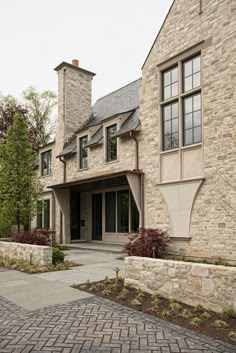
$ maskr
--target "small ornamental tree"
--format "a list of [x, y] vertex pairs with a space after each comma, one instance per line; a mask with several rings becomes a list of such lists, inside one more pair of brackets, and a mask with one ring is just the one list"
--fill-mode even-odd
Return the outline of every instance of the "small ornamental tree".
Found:
[[29, 141], [29, 136], [26, 124], [21, 114], [15, 114], [13, 124], [8, 130], [5, 140], [0, 146], [0, 227], [4, 227], [16, 224], [19, 232], [21, 225], [27, 226], [34, 215], [36, 211], [36, 202], [39, 196], [40, 190], [40, 185], [35, 172], [35, 159], [31, 145]]
[[124, 249], [128, 254], [129, 256], [152, 257], [159, 258], [163, 256], [168, 246], [171, 242], [168, 236], [166, 231], [163, 231], [159, 229], [145, 228], [139, 228], [138, 232], [130, 234], [129, 238], [130, 240], [126, 245], [125, 243]]

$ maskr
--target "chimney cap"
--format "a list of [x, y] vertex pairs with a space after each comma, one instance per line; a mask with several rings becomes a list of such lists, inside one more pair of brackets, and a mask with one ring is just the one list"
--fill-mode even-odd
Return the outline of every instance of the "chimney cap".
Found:
[[72, 65], [73, 65], [77, 67], [79, 67], [79, 60], [75, 59], [72, 60]]
[[80, 71], [93, 77], [93, 76], [97, 75], [96, 74], [90, 71], [84, 69], [80, 67], [76, 67], [75, 65], [70, 64], [66, 62], [63, 62], [57, 66], [57, 67], [53, 70], [58, 71], [63, 68], [69, 68]]

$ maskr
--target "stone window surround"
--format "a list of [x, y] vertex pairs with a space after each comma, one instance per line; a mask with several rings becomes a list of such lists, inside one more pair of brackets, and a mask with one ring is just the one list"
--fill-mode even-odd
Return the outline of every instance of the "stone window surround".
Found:
[[85, 168], [80, 168], [80, 139], [87, 136], [88, 140], [88, 142], [91, 136], [89, 131], [86, 132], [83, 132], [77, 135], [77, 171], [81, 171], [88, 170], [89, 168], [89, 162], [90, 152], [90, 148], [87, 148], [87, 167]]
[[[160, 118], [159, 123], [160, 138], [159, 151], [159, 164], [160, 162], [159, 175], [160, 185], [165, 184], [170, 182], [162, 182], [162, 177], [161, 156], [169, 155], [176, 152], [181, 152], [194, 150], [197, 148], [203, 149], [203, 143], [201, 142], [193, 145], [181, 146], [177, 148], [169, 150], [163, 151], [162, 147], [163, 145], [162, 130], [163, 132], [162, 123], [162, 106], [174, 102], [176, 99], [176, 97], [170, 99], [163, 102], [162, 99], [162, 76], [163, 72], [178, 65], [180, 66], [179, 76], [180, 74], [182, 78], [182, 66], [183, 62], [194, 57], [194, 56], [201, 55], [201, 84], [202, 82], [202, 51], [208, 47], [212, 45], [212, 38], [210, 37], [205, 40], [199, 42], [177, 54], [157, 64], [158, 71], [160, 79], [159, 82], [159, 92], [161, 93], [159, 96]], [[186, 96], [196, 94], [201, 91], [202, 85], [200, 88], [194, 89], [188, 92], [178, 96], [177, 97]], [[171, 182], [169, 183], [178, 182], [182, 179], [182, 158], [180, 154], [179, 158], [180, 168], [181, 177]], [[183, 137], [182, 123], [179, 132], [180, 136], [179, 137], [180, 142], [182, 143]], [[180, 113], [179, 116], [181, 121], [183, 115], [181, 106], [179, 106]], [[203, 115], [203, 107], [204, 97], [201, 97], [202, 117]], [[194, 177], [192, 178], [188, 178], [188, 181], [200, 179]], [[202, 142], [204, 139], [204, 132], [202, 128]], [[182, 92], [182, 87], [179, 87], [179, 92]], [[179, 85], [182, 84], [182, 80], [179, 80]]]
[[[171, 99], [164, 100], [163, 93], [163, 73], [172, 68], [170, 67], [165, 68], [167, 69], [163, 69], [159, 72], [160, 76], [160, 87], [161, 85], [159, 102], [160, 106], [160, 132], [161, 130], [160, 139], [160, 153], [167, 153], [174, 150], [173, 149], [163, 150], [163, 144], [164, 140], [163, 131], [164, 131], [163, 124], [163, 107], [174, 103], [178, 103], [178, 108], [179, 112], [178, 116], [179, 126], [179, 147], [175, 148], [175, 150], [193, 146], [197, 144], [184, 145], [184, 135], [183, 137], [184, 129], [184, 102], [185, 98], [195, 96], [193, 95], [201, 94], [202, 88], [201, 83], [202, 85], [202, 59], [200, 64], [201, 66], [201, 77], [200, 86], [191, 90], [184, 92], [183, 85], [183, 66], [186, 61], [193, 59], [199, 55], [201, 59], [201, 51], [197, 50], [194, 54], [188, 55], [186, 53], [186, 57], [181, 59], [177, 59], [173, 68], [178, 67], [178, 77], [179, 75], [178, 84], [178, 95], [170, 98]], [[201, 112], [202, 110], [202, 98], [201, 100]], [[199, 142], [200, 146], [203, 142]]]
[[118, 117], [117, 119], [113, 119], [108, 121], [103, 124], [103, 128], [104, 144], [104, 164], [110, 164], [119, 162], [119, 139], [117, 136], [117, 159], [112, 161], [107, 161], [107, 128], [111, 126], [116, 124], [117, 126], [117, 131], [119, 130], [120, 126], [120, 120]]
[[[40, 150], [39, 157], [39, 161], [40, 173], [40, 177], [47, 177], [52, 175], [52, 159], [53, 161], [52, 149], [46, 149], [41, 151]], [[50, 173], [44, 175], [43, 173], [42, 164], [43, 163], [42, 159], [44, 154], [50, 152], [51, 152], [51, 158]]]

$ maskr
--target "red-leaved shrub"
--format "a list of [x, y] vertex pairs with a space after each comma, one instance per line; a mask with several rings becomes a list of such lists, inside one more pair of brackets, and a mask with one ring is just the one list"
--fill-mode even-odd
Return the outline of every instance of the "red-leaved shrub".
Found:
[[130, 240], [126, 245], [125, 243], [124, 249], [128, 254], [129, 256], [152, 257], [158, 258], [162, 256], [167, 248], [169, 243], [171, 242], [168, 236], [166, 231], [163, 231], [159, 229], [145, 228], [140, 228], [138, 232], [130, 234], [129, 238]]
[[22, 243], [34, 245], [39, 245], [46, 246], [50, 245], [50, 239], [47, 233], [41, 233], [36, 229], [34, 230], [25, 232], [21, 232], [13, 234], [10, 238], [10, 241], [18, 243]]

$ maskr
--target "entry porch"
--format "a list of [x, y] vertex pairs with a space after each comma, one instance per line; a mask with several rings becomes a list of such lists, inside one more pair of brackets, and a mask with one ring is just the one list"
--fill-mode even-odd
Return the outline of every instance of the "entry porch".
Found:
[[92, 241], [122, 244], [128, 241], [128, 235], [131, 231], [135, 231], [143, 225], [143, 173], [139, 171], [123, 171], [106, 175], [83, 179], [50, 186], [54, 193], [61, 210], [60, 223], [60, 242], [64, 244], [73, 243], [84, 241]]

